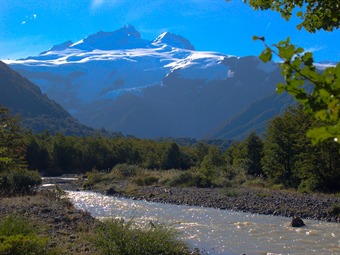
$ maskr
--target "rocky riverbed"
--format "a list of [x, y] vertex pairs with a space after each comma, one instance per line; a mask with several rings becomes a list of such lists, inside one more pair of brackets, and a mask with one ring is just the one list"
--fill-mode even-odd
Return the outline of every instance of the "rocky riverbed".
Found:
[[317, 194], [301, 194], [293, 192], [277, 191], [262, 189], [249, 188], [227, 189], [208, 189], [192, 188], [170, 187], [158, 187], [151, 186], [147, 187], [142, 187], [135, 192], [134, 199], [143, 199], [155, 202], [167, 203], [218, 208], [269, 215], [274, 215], [290, 217], [297, 216], [307, 219], [312, 219], [340, 223], [340, 214], [339, 210], [340, 204], [340, 198], [331, 195]]
[[[284, 216], [289, 217], [298, 216], [304, 219], [312, 219], [340, 223], [340, 196], [324, 194], [303, 194], [291, 191], [274, 190], [262, 188], [249, 188], [245, 187], [233, 188], [207, 188], [185, 187], [144, 186], [139, 186], [132, 192], [126, 193], [127, 182], [115, 182], [109, 190], [94, 190], [96, 191], [110, 195], [122, 197], [126, 197], [138, 200], [145, 200], [154, 202], [208, 207], [270, 215]], [[75, 181], [55, 180], [54, 182], [64, 189], [75, 190], [81, 188], [80, 182]]]

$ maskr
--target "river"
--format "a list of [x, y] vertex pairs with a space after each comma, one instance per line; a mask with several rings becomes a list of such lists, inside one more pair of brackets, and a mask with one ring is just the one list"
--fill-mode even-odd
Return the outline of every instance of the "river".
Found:
[[331, 223], [309, 220], [304, 220], [306, 226], [301, 228], [293, 228], [289, 226], [291, 218], [261, 215], [209, 208], [164, 204], [107, 196], [92, 192], [76, 191], [68, 191], [67, 194], [76, 208], [90, 212], [95, 217], [101, 219], [111, 217], [115, 218], [134, 219], [134, 221], [146, 224], [150, 222], [170, 225], [179, 231], [182, 239], [186, 241], [190, 246], [204, 249], [209, 255], [224, 254], [228, 255], [241, 254], [253, 255], [258, 254], [274, 255], [279, 254], [298, 254], [303, 255], [316, 254], [320, 255], [340, 254], [340, 225], [336, 223]]

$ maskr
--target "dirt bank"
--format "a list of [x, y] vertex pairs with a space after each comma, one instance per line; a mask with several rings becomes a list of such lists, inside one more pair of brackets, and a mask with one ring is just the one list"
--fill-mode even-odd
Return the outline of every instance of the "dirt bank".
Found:
[[56, 193], [48, 190], [43, 190], [32, 196], [25, 196], [5, 198], [0, 198], [0, 218], [12, 215], [17, 215], [26, 219], [34, 224], [39, 230], [39, 235], [49, 237], [48, 245], [52, 248], [56, 248], [62, 254], [96, 254], [96, 251], [92, 245], [87, 241], [87, 237], [91, 235], [91, 231], [98, 222], [89, 214], [75, 209], [73, 205], [68, 200], [59, 198]]
[[[148, 186], [146, 187], [141, 187], [128, 197], [135, 199], [144, 199], [148, 201], [164, 203], [179, 204], [217, 208], [269, 215], [273, 215], [290, 217], [297, 216], [307, 219], [312, 219], [340, 223], [340, 216], [339, 212], [340, 202], [340, 198], [331, 195], [319, 194], [301, 194], [293, 192], [283, 191], [275, 191], [267, 189], [244, 188], [214, 189], [170, 187], [162, 187]], [[123, 193], [117, 193], [116, 196], [127, 196]]]

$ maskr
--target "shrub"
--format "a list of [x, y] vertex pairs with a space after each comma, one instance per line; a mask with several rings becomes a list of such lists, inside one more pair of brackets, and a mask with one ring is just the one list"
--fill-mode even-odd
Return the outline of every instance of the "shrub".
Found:
[[29, 194], [33, 193], [36, 189], [41, 183], [41, 177], [37, 171], [32, 171], [24, 169], [14, 169], [10, 171], [4, 171], [0, 173], [0, 195], [13, 195], [18, 194], [22, 195]]
[[269, 187], [273, 190], [282, 190], [286, 187], [282, 184], [273, 184]]
[[48, 239], [41, 237], [37, 235], [37, 230], [32, 223], [31, 223], [24, 218], [19, 216], [9, 216], [0, 220], [0, 255], [24, 254], [31, 255], [42, 255], [57, 254], [54, 250], [48, 249], [47, 245]]
[[119, 174], [124, 177], [132, 177], [138, 175], [136, 174], [142, 171], [142, 170], [143, 169], [138, 166], [134, 165], [122, 164], [118, 164], [112, 169], [112, 173], [113, 172], [117, 171], [118, 173]]
[[158, 178], [154, 176], [141, 176], [137, 177], [133, 180], [137, 185], [142, 186], [149, 186], [154, 184], [158, 182]]
[[317, 181], [311, 178], [311, 179], [304, 180], [300, 183], [298, 187], [298, 191], [302, 193], [311, 193], [316, 190], [317, 185]]
[[27, 255], [42, 255], [53, 254], [53, 251], [48, 251], [47, 246], [47, 238], [44, 238], [36, 236], [30, 236], [32, 235], [25, 236], [21, 234], [17, 235], [9, 236], [0, 236], [0, 255], [24, 254]]
[[102, 181], [104, 177], [106, 174], [95, 169], [94, 169], [91, 171], [86, 173], [87, 177], [87, 181], [86, 179], [83, 184], [83, 188], [87, 189], [91, 188], [96, 184]]
[[178, 186], [193, 186], [194, 181], [194, 177], [192, 173], [188, 171], [184, 171], [186, 172], [180, 173], [181, 174], [175, 176], [171, 179], [169, 180], [168, 184], [173, 187]]
[[258, 177], [248, 180], [242, 184], [242, 186], [249, 187], [265, 188], [267, 184], [263, 178]]
[[0, 236], [4, 236], [19, 235], [19, 234], [26, 235], [34, 234], [37, 232], [36, 231], [33, 225], [24, 218], [19, 216], [11, 215], [0, 220]]
[[137, 227], [132, 221], [126, 222], [122, 220], [107, 220], [102, 225], [97, 228], [96, 233], [90, 240], [95, 246], [101, 254], [108, 255], [123, 255], [127, 254], [132, 255], [138, 255], [142, 254], [157, 255], [161, 254], [165, 255], [190, 254], [186, 245], [177, 239], [177, 233], [172, 229], [157, 225], [151, 224], [146, 228]]

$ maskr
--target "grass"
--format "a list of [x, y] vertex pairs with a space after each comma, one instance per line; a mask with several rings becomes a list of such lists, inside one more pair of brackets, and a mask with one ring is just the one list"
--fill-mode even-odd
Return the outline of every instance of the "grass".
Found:
[[0, 220], [0, 236], [8, 236], [17, 235], [21, 234], [25, 236], [28, 235], [33, 235], [37, 233], [37, 229], [35, 227], [32, 223], [27, 221], [24, 217], [16, 215], [10, 215], [5, 217]]
[[34, 196], [26, 196], [6, 198], [0, 198], [0, 255], [24, 254], [31, 255], [52, 255], [56, 254], [71, 255], [80, 255], [91, 254], [95, 255], [144, 254], [190, 254], [188, 247], [178, 239], [178, 233], [171, 228], [159, 225], [152, 224], [145, 226], [140, 226], [132, 221], [128, 222], [113, 220], [101, 222], [91, 217], [88, 213], [77, 211], [68, 199], [60, 197], [60, 190], [54, 192], [45, 190]]
[[56, 248], [52, 248], [48, 247], [48, 238], [38, 235], [39, 230], [32, 222], [25, 218], [21, 216], [17, 215], [10, 215], [5, 217], [0, 220], [0, 254], [3, 255], [9, 254], [46, 255], [53, 255], [59, 253]]
[[[36, 195], [26, 196], [20, 196], [8, 198], [0, 198], [0, 255], [11, 254], [25, 254], [29, 255], [52, 254], [78, 255], [89, 254], [86, 250], [92, 251], [90, 254], [96, 254], [96, 250], [91, 245], [85, 238], [91, 232], [96, 221], [86, 213], [77, 211], [69, 200], [60, 197], [54, 192], [45, 190]], [[71, 240], [70, 236], [76, 236]]]
[[96, 229], [96, 234], [89, 239], [98, 250], [101, 255], [123, 255], [127, 254], [132, 255], [138, 255], [142, 254], [149, 255], [157, 255], [161, 254], [166, 255], [172, 255], [191, 254], [189, 250], [185, 244], [178, 240], [178, 233], [170, 228], [159, 225], [152, 224], [142, 227], [138, 226], [132, 221], [114, 220], [110, 219], [103, 222], [103, 224]]
[[262, 191], [256, 194], [259, 198], [263, 198], [270, 197], [272, 196], [270, 192]]
[[224, 190], [223, 188], [222, 194], [227, 196], [228, 197], [237, 197], [243, 195], [244, 191], [242, 189], [238, 188], [225, 188]]
[[[112, 187], [116, 189], [113, 184], [118, 184], [125, 181], [134, 186], [134, 188], [138, 188], [138, 186], [163, 185], [167, 185], [174, 179], [179, 177], [184, 172], [179, 170], [160, 170], [156, 171], [152, 170], [149, 170], [136, 166], [124, 164], [119, 164], [112, 169], [111, 172], [107, 173], [96, 170], [91, 170], [93, 171], [87, 173], [87, 179], [83, 183], [83, 187], [86, 189], [105, 191]], [[117, 187], [117, 191], [126, 192], [126, 187], [121, 190]]]

